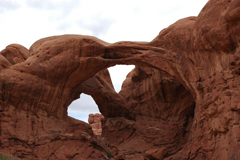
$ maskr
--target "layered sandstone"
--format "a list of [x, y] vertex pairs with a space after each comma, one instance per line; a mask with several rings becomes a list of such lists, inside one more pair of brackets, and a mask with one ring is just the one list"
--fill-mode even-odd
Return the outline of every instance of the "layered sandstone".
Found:
[[93, 132], [95, 136], [101, 137], [102, 133], [102, 124], [101, 122], [104, 118], [105, 117], [101, 114], [98, 113], [94, 114], [89, 114], [88, 123], [91, 125], [92, 129]]
[[138, 153], [144, 153], [151, 149], [167, 148], [168, 149], [166, 153], [171, 154], [175, 154], [188, 140], [194, 116], [195, 103], [193, 98], [189, 91], [186, 90], [182, 84], [178, 82], [170, 75], [161, 71], [147, 67], [137, 67], [129, 73], [123, 84], [122, 89], [119, 94], [128, 100], [128, 105], [131, 111], [134, 111], [135, 115], [135, 120], [130, 120], [122, 117], [120, 118], [107, 118], [103, 124], [103, 135], [111, 145], [118, 146], [119, 151], [126, 155]]
[[[57, 108], [53, 112], [54, 107], [52, 106], [50, 98], [56, 94], [54, 85], [41, 78], [37, 75], [22, 72], [13, 68], [21, 69], [21, 62], [25, 63], [25, 59], [32, 59], [29, 56], [30, 52], [24, 47], [16, 44], [7, 46], [4, 50], [0, 52], [1, 60], [1, 94], [0, 119], [0, 152], [10, 153], [24, 160], [27, 159], [77, 159], [105, 159], [106, 155], [105, 146], [102, 142], [96, 139], [89, 124], [72, 118], [67, 116], [66, 109], [63, 114], [62, 111], [65, 109]], [[60, 99], [58, 103], [62, 103]]]
[[[11, 153], [25, 159], [94, 159], [104, 159], [108, 150], [117, 159], [213, 159], [239, 159], [240, 138], [238, 134], [240, 130], [239, 82], [240, 46], [240, 18], [239, 14], [240, 2], [236, 0], [210, 0], [197, 17], [189, 17], [180, 20], [160, 32], [158, 36], [150, 42], [120, 42], [109, 44], [94, 37], [77, 35], [66, 35], [43, 38], [34, 43], [29, 50], [19, 45], [10, 45], [4, 50], [0, 52], [0, 142], [0, 150]], [[104, 118], [102, 126], [103, 130], [103, 135], [109, 145], [108, 149], [93, 134], [90, 125], [67, 116], [67, 108], [82, 92], [91, 95], [97, 104]], [[118, 64], [133, 64], [137, 66], [130, 72], [125, 81], [119, 94], [114, 91], [107, 68]]]

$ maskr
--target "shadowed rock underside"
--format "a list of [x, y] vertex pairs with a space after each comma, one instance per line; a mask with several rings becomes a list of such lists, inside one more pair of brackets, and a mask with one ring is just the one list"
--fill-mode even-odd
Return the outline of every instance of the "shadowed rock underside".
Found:
[[[74, 35], [66, 35], [49, 37], [38, 40], [28, 49], [20, 45], [13, 44], [0, 51], [0, 151], [13, 154], [23, 159], [106, 159], [106, 153], [110, 153], [116, 159], [162, 159], [166, 160], [191, 159], [240, 159], [240, 135], [240, 126], [239, 122], [240, 116], [239, 93], [240, 71], [240, 2], [236, 0], [210, 0], [201, 11], [197, 17], [189, 17], [180, 20], [161, 31], [157, 37], [150, 42], [119, 42], [111, 44], [90, 36]], [[82, 92], [91, 95], [97, 104], [101, 113], [105, 117], [102, 121], [102, 128], [104, 140], [98, 138], [93, 135], [90, 125], [67, 116], [67, 109], [73, 100], [77, 99]], [[132, 64], [136, 66], [128, 75], [119, 93], [115, 93], [107, 68], [118, 64]]]

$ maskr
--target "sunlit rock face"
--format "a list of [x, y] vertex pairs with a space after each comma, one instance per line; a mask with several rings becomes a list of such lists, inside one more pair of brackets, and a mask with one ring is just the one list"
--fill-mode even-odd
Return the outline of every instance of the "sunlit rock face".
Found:
[[[113, 44], [107, 43], [94, 37], [77, 35], [66, 35], [43, 38], [35, 42], [29, 50], [19, 44], [8, 45], [0, 54], [0, 151], [11, 153], [23, 159], [104, 159], [109, 152], [117, 159], [139, 159], [143, 158], [160, 159], [239, 159], [240, 138], [238, 134], [240, 130], [239, 122], [240, 114], [239, 97], [240, 31], [240, 18], [239, 14], [240, 2], [236, 0], [210, 0], [197, 17], [189, 17], [180, 20], [160, 32], [158, 36], [150, 42], [118, 42]], [[101, 113], [105, 117], [102, 121], [102, 135], [105, 139], [96, 139], [89, 124], [73, 119], [67, 115], [67, 109], [73, 100], [77, 99], [82, 92], [91, 95], [97, 104]], [[119, 94], [114, 91], [107, 68], [118, 64], [133, 64], [137, 66], [128, 75]]]

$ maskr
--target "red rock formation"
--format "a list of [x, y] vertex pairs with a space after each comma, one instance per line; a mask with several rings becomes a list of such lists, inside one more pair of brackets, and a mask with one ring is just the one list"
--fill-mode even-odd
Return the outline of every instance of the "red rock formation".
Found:
[[24, 61], [29, 57], [29, 53], [28, 49], [20, 45], [16, 44], [12, 44], [8, 46], [2, 51], [1, 50], [1, 55], [5, 57], [8, 61], [9, 62], [13, 65]]
[[[106, 152], [104, 148], [105, 147], [93, 134], [90, 126], [86, 123], [67, 116], [63, 116], [63, 108], [56, 108], [58, 111], [55, 110], [55, 114], [50, 110], [55, 109], [51, 105], [56, 102], [50, 100], [56, 93], [53, 89], [54, 84], [48, 83], [45, 80], [38, 77], [39, 75], [24, 73], [13, 68], [21, 69], [21, 62], [25, 62], [26, 55], [29, 55], [29, 51], [19, 45], [11, 45], [1, 52], [1, 84], [0, 127], [0, 152], [10, 153], [23, 159], [31, 159], [35, 160], [40, 159], [105, 159]], [[29, 62], [26, 66], [30, 65]]]
[[[0, 58], [1, 65], [0, 70], [0, 129], [1, 151], [6, 151], [25, 159], [77, 159], [81, 157], [85, 159], [104, 159], [107, 150], [93, 135], [91, 128], [88, 124], [75, 120], [67, 116], [67, 107], [74, 100], [78, 98], [81, 93], [86, 93], [92, 96], [98, 105], [101, 112], [105, 118], [103, 125], [103, 136], [108, 140], [110, 151], [114, 157], [129, 159], [133, 158], [168, 159], [239, 159], [240, 138], [238, 134], [240, 127], [239, 121], [240, 115], [239, 97], [240, 31], [240, 18], [239, 14], [240, 2], [236, 0], [210, 0], [197, 17], [191, 17], [180, 20], [160, 32], [154, 40], [148, 43], [128, 42], [121, 42], [110, 44], [93, 37], [76, 35], [67, 35], [44, 38], [34, 43], [28, 52], [24, 47], [14, 45], [2, 51]], [[108, 74], [105, 69], [116, 64], [133, 64], [137, 66], [127, 77], [119, 94], [114, 91]]]
[[95, 136], [101, 137], [102, 133], [102, 127], [101, 120], [105, 118], [104, 117], [102, 114], [97, 113], [95, 114], [89, 114], [88, 123], [91, 125], [92, 129], [93, 132]]
[[[122, 89], [119, 94], [128, 99], [128, 105], [131, 111], [134, 111], [135, 115], [135, 120], [128, 120], [124, 118], [107, 118], [103, 125], [103, 135], [109, 143], [115, 146], [118, 146], [119, 151], [126, 155], [146, 152], [150, 149], [168, 148], [167, 153], [172, 154], [176, 153], [187, 141], [192, 124], [194, 115], [195, 103], [191, 94], [185, 89], [181, 83], [177, 82], [174, 78], [163, 72], [152, 68], [144, 67], [137, 67], [129, 73], [123, 84]], [[136, 145], [139, 147], [132, 147]]]

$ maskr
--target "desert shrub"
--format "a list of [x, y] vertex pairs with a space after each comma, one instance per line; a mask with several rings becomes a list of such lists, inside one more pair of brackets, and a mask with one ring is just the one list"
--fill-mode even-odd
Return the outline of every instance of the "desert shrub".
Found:
[[5, 153], [0, 153], [0, 160], [21, 160], [21, 159], [13, 156], [13, 155]]
[[106, 154], [107, 158], [111, 158], [112, 156], [111, 157], [111, 152], [109, 151], [108, 150]]

